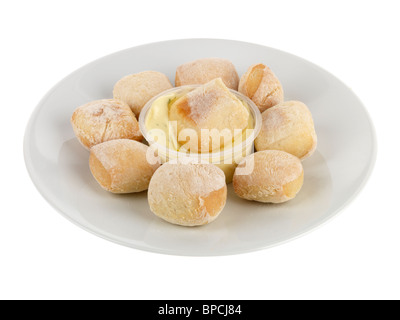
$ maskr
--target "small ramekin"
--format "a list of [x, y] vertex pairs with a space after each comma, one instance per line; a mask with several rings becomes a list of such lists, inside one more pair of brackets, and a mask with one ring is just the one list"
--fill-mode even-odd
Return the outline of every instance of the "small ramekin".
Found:
[[216, 165], [222, 169], [226, 176], [227, 183], [231, 182], [237, 164], [246, 156], [250, 154], [254, 151], [254, 141], [260, 131], [262, 122], [261, 114], [257, 106], [246, 96], [234, 90], [228, 89], [241, 100], [246, 102], [249, 108], [250, 113], [254, 120], [254, 128], [242, 143], [233, 146], [218, 152], [204, 153], [186, 153], [177, 151], [169, 148], [156, 142], [149, 133], [145, 125], [147, 116], [155, 100], [167, 94], [176, 93], [178, 94], [183, 91], [190, 91], [200, 86], [198, 85], [188, 85], [186, 86], [176, 87], [165, 91], [159, 94], [148, 101], [141, 111], [139, 118], [139, 126], [142, 134], [151, 147], [155, 150], [163, 162], [180, 159], [202, 163], [211, 163]]

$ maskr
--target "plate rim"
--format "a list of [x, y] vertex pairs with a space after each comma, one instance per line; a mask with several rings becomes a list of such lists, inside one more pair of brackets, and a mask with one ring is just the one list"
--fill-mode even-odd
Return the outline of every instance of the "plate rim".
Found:
[[[75, 225], [88, 232], [98, 237], [126, 247], [143, 251], [167, 255], [204, 257], [227, 256], [242, 254], [264, 250], [290, 242], [308, 234], [313, 231], [317, 230], [336, 217], [352, 202], [357, 198], [368, 182], [372, 174], [376, 163], [378, 148], [376, 129], [367, 108], [355, 92], [345, 83], [329, 71], [310, 61], [294, 54], [278, 49], [261, 44], [237, 40], [214, 38], [184, 38], [182, 39], [173, 39], [153, 42], [131, 47], [108, 54], [94, 60], [80, 67], [59, 80], [56, 84], [52, 86], [36, 105], [31, 114], [25, 128], [23, 140], [23, 153], [25, 165], [30, 179], [39, 193], [47, 202], [54, 209], [62, 216]], [[139, 244], [135, 245], [127, 243], [111, 237], [106, 234], [93, 229], [78, 222], [61, 209], [46, 193], [35, 174], [33, 166], [29, 159], [31, 158], [29, 149], [30, 143], [30, 137], [29, 133], [37, 116], [42, 106], [49, 97], [64, 81], [78, 73], [83, 69], [104, 59], [136, 48], [154, 45], [156, 44], [178, 42], [186, 42], [189, 41], [205, 41], [228, 42], [258, 46], [267, 48], [283, 54], [292, 56], [302, 61], [321, 69], [347, 88], [354, 96], [358, 101], [366, 116], [369, 124], [372, 138], [371, 140], [372, 148], [371, 155], [366, 173], [354, 192], [339, 206], [328, 215], [316, 223], [283, 240], [277, 240], [272, 243], [251, 248], [225, 252], [226, 253], [203, 253], [199, 254], [188, 252], [185, 253], [171, 249], [167, 250], [144, 246]]]

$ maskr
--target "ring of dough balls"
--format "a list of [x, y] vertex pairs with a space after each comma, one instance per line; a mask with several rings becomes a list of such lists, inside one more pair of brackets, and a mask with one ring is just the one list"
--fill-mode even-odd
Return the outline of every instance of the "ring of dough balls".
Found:
[[118, 139], [131, 139], [140, 141], [143, 138], [140, 132], [138, 122], [128, 105], [124, 102], [112, 99], [104, 99], [90, 102], [77, 108], [72, 115], [71, 122], [74, 132], [79, 141], [85, 148], [89, 149], [95, 145], [111, 140]]
[[257, 151], [268, 150], [281, 150], [292, 154], [301, 159], [304, 159], [312, 155], [316, 148], [317, 144], [317, 138], [311, 113], [308, 108], [304, 103], [297, 101], [288, 101], [266, 110], [262, 114], [262, 125], [261, 130], [255, 141], [255, 147]]
[[145, 71], [139, 73], [126, 76], [118, 81], [115, 85], [113, 91], [113, 95], [114, 99], [118, 99], [127, 103], [138, 118], [143, 107], [151, 98], [164, 91], [173, 87], [167, 76], [162, 73], [154, 71]]
[[139, 142], [125, 139], [119, 139], [106, 142], [97, 145], [91, 148], [89, 161], [90, 169], [94, 177], [102, 188], [113, 193], [132, 193], [147, 190], [151, 177], [160, 165], [160, 161], [157, 157], [151, 158], [153, 163], [149, 163], [147, 159], [149, 147]]
[[191, 85], [198, 84], [204, 84], [216, 78], [221, 78], [225, 85], [229, 88], [236, 90], [238, 89], [239, 79], [235, 66], [229, 60], [220, 58], [205, 58], [183, 64], [178, 67], [176, 71], [175, 86]]
[[250, 98], [258, 107], [261, 112], [284, 101], [284, 95], [282, 86], [279, 80], [269, 67], [263, 64], [257, 64], [250, 66], [246, 73], [240, 79], [238, 91]]
[[[267, 203], [281, 203], [293, 199], [300, 190], [303, 184], [304, 172], [301, 162], [297, 157], [282, 151], [270, 150], [257, 152], [246, 157], [237, 167], [233, 179], [233, 185], [235, 193], [240, 197], [249, 200]], [[237, 172], [248, 169], [250, 173], [241, 175]]]
[[227, 196], [227, 187], [225, 181], [225, 176], [222, 170], [211, 164], [193, 164], [173, 163], [169, 162], [161, 166], [154, 174], [150, 182], [148, 193], [148, 201], [152, 212], [159, 217], [171, 223], [184, 226], [195, 226], [207, 224], [215, 220], [223, 209], [225, 205]]

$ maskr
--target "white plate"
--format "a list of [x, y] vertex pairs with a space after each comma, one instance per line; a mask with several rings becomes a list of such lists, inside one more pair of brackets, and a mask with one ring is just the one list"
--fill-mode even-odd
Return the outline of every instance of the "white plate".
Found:
[[[27, 127], [24, 144], [25, 161], [33, 182], [47, 201], [72, 222], [97, 235], [120, 244], [139, 249], [161, 253], [196, 256], [237, 254], [269, 247], [297, 237], [313, 229], [330, 219], [349, 203], [362, 188], [371, 172], [376, 154], [376, 142], [372, 123], [363, 105], [351, 90], [335, 77], [317, 66], [291, 54], [255, 44], [225, 40], [193, 39], [155, 43], [124, 50], [97, 60], [74, 72], [59, 83], [44, 97], [35, 110]], [[172, 225], [154, 216], [149, 209], [145, 192], [131, 195], [113, 195], [102, 190], [91, 175], [88, 165], [88, 152], [84, 150], [75, 138], [70, 123], [70, 117], [77, 106], [92, 100], [112, 97], [112, 89], [115, 82], [125, 75], [146, 70], [156, 70], [167, 74], [173, 84], [176, 67], [182, 63], [203, 57], [222, 57], [232, 60], [241, 76], [252, 63], [263, 62], [270, 66], [280, 79], [285, 91], [285, 98], [300, 100], [308, 105], [314, 117], [318, 139], [318, 149], [312, 157], [304, 161], [305, 179], [303, 188], [295, 199], [284, 204], [274, 205], [246, 201], [236, 197], [229, 186], [227, 205], [217, 220], [208, 226], [189, 228]]]

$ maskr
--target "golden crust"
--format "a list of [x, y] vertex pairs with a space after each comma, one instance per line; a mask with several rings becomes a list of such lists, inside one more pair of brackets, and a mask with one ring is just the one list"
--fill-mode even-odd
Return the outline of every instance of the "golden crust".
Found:
[[250, 174], [244, 175], [237, 174], [238, 170], [234, 172], [233, 185], [235, 193], [240, 197], [249, 200], [261, 202], [279, 203], [287, 201], [294, 198], [301, 188], [303, 184], [304, 174], [303, 168], [300, 160], [296, 157], [283, 151], [271, 150], [267, 150], [252, 154], [245, 158], [238, 166], [239, 169], [248, 166], [253, 168]]
[[262, 112], [284, 101], [284, 95], [282, 86], [279, 80], [269, 67], [263, 64], [256, 64], [251, 66], [250, 66], [246, 73], [240, 79], [238, 91], [249, 97], [259, 108], [261, 113]]
[[221, 78], [225, 85], [229, 88], [236, 90], [238, 89], [239, 79], [237, 72], [233, 64], [229, 60], [218, 58], [205, 58], [183, 64], [178, 67], [176, 71], [175, 86], [179, 86], [197, 84], [204, 84], [216, 78]]
[[74, 112], [71, 118], [71, 123], [76, 136], [83, 146], [89, 149], [95, 145], [107, 141], [117, 139], [129, 139], [141, 141], [143, 137], [140, 132], [138, 122], [127, 104], [121, 101], [112, 99], [104, 99], [90, 102], [77, 108]]
[[89, 161], [90, 169], [96, 181], [100, 184], [102, 188], [113, 193], [128, 193], [139, 192], [147, 190], [150, 180], [156, 169], [160, 166], [160, 162], [152, 164], [148, 162], [146, 157], [149, 147], [139, 142], [125, 139], [109, 141], [95, 146], [91, 149]]
[[292, 154], [301, 159], [304, 159], [312, 155], [316, 148], [317, 144], [317, 138], [311, 113], [305, 104], [298, 101], [287, 101], [267, 110], [262, 113], [262, 127], [260, 132], [255, 141], [255, 147], [257, 151], [268, 150], [281, 150]]
[[206, 212], [212, 217], [216, 217], [224, 206], [226, 201], [227, 195], [227, 187], [222, 187], [224, 188], [210, 192], [209, 195], [204, 197], [203, 199], [203, 203], [200, 205], [199, 210], [201, 212], [205, 211]]
[[215, 220], [223, 209], [225, 205], [227, 196], [227, 188], [223, 171], [211, 164], [198, 164], [166, 163], [156, 171], [150, 182], [148, 193], [148, 201], [152, 212], [159, 217], [171, 223], [186, 226], [197, 226], [206, 224]]
[[166, 75], [162, 73], [154, 71], [146, 71], [126, 76], [117, 82], [114, 87], [113, 93], [114, 99], [118, 99], [127, 103], [138, 118], [142, 108], [151, 98], [168, 89], [172, 88], [172, 85]]

